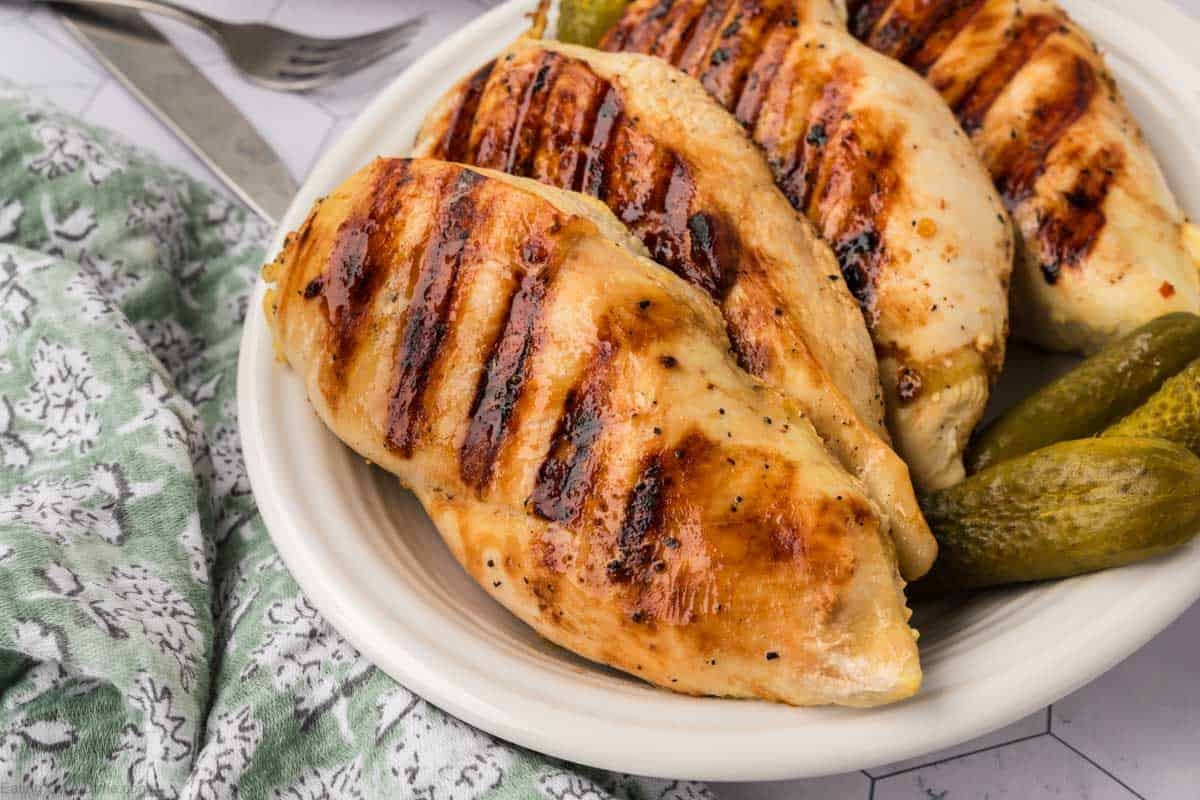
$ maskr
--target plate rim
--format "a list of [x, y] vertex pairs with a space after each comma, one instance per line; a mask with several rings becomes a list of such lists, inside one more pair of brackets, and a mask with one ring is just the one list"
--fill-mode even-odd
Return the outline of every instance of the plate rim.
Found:
[[[346, 602], [343, 591], [320, 576], [330, 569], [288, 513], [287, 500], [275, 487], [258, 386], [272, 368], [273, 350], [260, 309], [265, 286], [257, 279], [240, 345], [237, 381], [239, 428], [247, 471], [259, 511], [282, 560], [312, 603], [362, 654], [410, 690], [469, 724], [523, 747], [595, 767], [665, 778], [716, 780], [774, 780], [820, 776], [890, 764], [956, 745], [1018, 720], [1094, 680], [1149, 641], [1200, 598], [1200, 575], [1186, 592], [1156, 593], [1143, 588], [1117, 611], [1100, 617], [1032, 662], [971, 684], [971, 703], [983, 712], [947, 718], [947, 706], [958, 699], [925, 696], [926, 702], [909, 701], [864, 712], [845, 710], [845, 725], [876, 729], [869, 759], [851, 748], [834, 752], [774, 731], [738, 734], [740, 742], [717, 741], [720, 736], [663, 725], [633, 731], [607, 720], [600, 725], [545, 702], [536, 708], [526, 704], [517, 709], [477, 685], [472, 692], [448, 681], [435, 665], [422, 659], [431, 649], [389, 647], [378, 637], [367, 635], [363, 611]], [[285, 233], [302, 220], [312, 202], [340, 179], [345, 154], [360, 149], [397, 102], [444, 63], [495, 31], [507, 31], [533, 4], [533, 0], [507, 0], [455, 32], [396, 77], [368, 104], [338, 141], [321, 156], [282, 218], [268, 252], [277, 253]], [[1173, 60], [1197, 66], [1176, 49], [1186, 30], [1200, 35], [1200, 24], [1164, 0], [1142, 0], [1156, 31], [1095, 0], [1064, 2], [1074, 16], [1115, 15], [1140, 28], [1143, 34], [1174, 42], [1170, 49]], [[1073, 661], [1080, 647], [1089, 648], [1088, 668], [1042, 673], [1045, 664]], [[1200, 92], [1200, 68], [1190, 73], [1193, 94]], [[880, 744], [881, 734], [905, 732], [910, 733]], [[1135, 633], [1112, 637], [1111, 630], [1122, 627]], [[1164, 24], [1173, 32], [1169, 38], [1159, 34]]]

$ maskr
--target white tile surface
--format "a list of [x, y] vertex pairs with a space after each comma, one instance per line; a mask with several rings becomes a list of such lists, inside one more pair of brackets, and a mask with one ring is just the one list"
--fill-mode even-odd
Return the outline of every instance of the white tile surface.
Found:
[[1153, 642], [1099, 679], [1053, 706], [1053, 732], [1147, 798], [1173, 798], [1180, 787], [1193, 787], [1193, 797], [1200, 797], [1200, 632], [1200, 607], [1194, 607]]
[[855, 800], [866, 800], [870, 793], [871, 779], [863, 773], [856, 772], [822, 778], [800, 781], [713, 784], [712, 788], [721, 800], [779, 800], [783, 798], [790, 800], [839, 800], [846, 797]]
[[0, 6], [0, 27], [17, 20], [26, 17], [29, 11], [29, 2], [24, 0], [20, 2], [7, 3]]
[[874, 787], [873, 800], [1028, 800], [1035, 798], [1076, 798], [1090, 800], [1130, 800], [1130, 792], [1058, 741], [1047, 736], [1018, 743], [877, 781]]
[[[1006, 728], [951, 749], [874, 770], [805, 781], [715, 785], [718, 796], [730, 800], [977, 800], [1060, 798], [1064, 800], [1192, 800], [1200, 797], [1200, 606], [1119, 667], [1053, 707], [1053, 736], [1044, 734], [1048, 713], [1041, 711]], [[428, 23], [412, 47], [344, 82], [310, 95], [279, 95], [243, 83], [208, 37], [177, 23], [162, 23], [163, 31], [242, 109], [300, 179], [378, 90], [429, 47], [498, 0], [198, 0], [192, 4], [231, 20], [264, 20], [314, 34], [343, 36], [389, 25], [418, 13], [426, 13]], [[45, 9], [0, 0], [0, 76], [45, 93], [64, 107], [117, 130], [193, 174], [216, 182], [192, 154], [106, 74]], [[1184, 9], [1200, 18], [1200, 0], [1175, 0]]]
[[43, 90], [64, 108], [78, 113], [105, 80], [93, 67], [90, 57], [83, 58], [40, 30], [33, 23], [29, 14], [22, 18], [10, 19], [0, 30], [4, 43], [0, 50], [0, 75], [14, 82]]
[[57, 46], [70, 55], [72, 59], [82, 65], [95, 74], [97, 82], [106, 82], [110, 80], [103, 68], [92, 55], [58, 20], [53, 14], [43, 13], [31, 13], [26, 16], [26, 23], [41, 35], [54, 42]]

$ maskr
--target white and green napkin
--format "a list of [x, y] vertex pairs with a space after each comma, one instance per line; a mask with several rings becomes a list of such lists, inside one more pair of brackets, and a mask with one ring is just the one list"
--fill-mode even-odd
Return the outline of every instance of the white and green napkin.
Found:
[[416, 798], [420, 800], [503, 798], [694, 800], [713, 797], [702, 785], [649, 780], [582, 769], [497, 741], [430, 706], [372, 666], [315, 611], [280, 561], [257, 512], [243, 466], [235, 413], [235, 372], [239, 337], [269, 229], [222, 195], [105, 133], [8, 88], [0, 88], [0, 798]]

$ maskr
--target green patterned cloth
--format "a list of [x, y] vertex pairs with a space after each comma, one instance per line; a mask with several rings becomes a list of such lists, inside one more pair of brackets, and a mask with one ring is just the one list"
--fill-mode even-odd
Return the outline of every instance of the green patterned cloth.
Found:
[[241, 327], [269, 229], [221, 194], [157, 162], [154, 158], [10, 88], [0, 87], [0, 759], [0, 798], [419, 798], [423, 800], [499, 798], [694, 800], [713, 797], [702, 785], [640, 779], [578, 768], [496, 741], [432, 707], [374, 668], [315, 611], [283, 566], [258, 515], [243, 468], [235, 415], [235, 367]]

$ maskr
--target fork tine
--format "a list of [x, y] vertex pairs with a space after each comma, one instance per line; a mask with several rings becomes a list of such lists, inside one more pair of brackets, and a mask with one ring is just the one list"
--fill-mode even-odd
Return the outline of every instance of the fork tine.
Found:
[[334, 56], [327, 62], [313, 63], [293, 56], [288, 58], [287, 63], [281, 64], [265, 82], [277, 87], [283, 86], [292, 91], [306, 91], [319, 88], [349, 75], [388, 55], [404, 48], [411, 40], [421, 25], [422, 19], [413, 19], [409, 24], [398, 26], [387, 39], [381, 41], [371, 49], [360, 48], [357, 52], [339, 59]]
[[277, 84], [286, 84], [289, 89], [300, 91], [311, 88], [315, 85], [323, 85], [333, 79], [331, 71], [327, 70], [305, 70], [301, 68], [295, 69], [279, 69], [272, 75], [264, 77]]
[[341, 47], [340, 40], [327, 40], [305, 39], [297, 42], [296, 49], [301, 52], [320, 54], [336, 51]]
[[313, 40], [306, 40], [304, 44], [315, 49], [319, 48], [323, 54], [337, 53], [354, 57], [350, 50], [368, 49], [373, 50], [377, 47], [386, 47], [397, 39], [410, 40], [412, 28], [423, 26], [426, 16], [421, 15], [403, 21], [391, 27], [367, 33], [337, 39]]
[[329, 68], [328, 64], [317, 67], [304, 67], [282, 64], [269, 71], [258, 74], [245, 73], [250, 79], [261, 85], [274, 90], [293, 92], [305, 92], [326, 86], [342, 77]]
[[336, 57], [332, 56], [327, 57], [319, 54], [309, 55], [300, 55], [293, 53], [286, 58], [287, 65], [302, 68], [319, 67], [329, 63]]
[[358, 46], [356, 49], [360, 52], [369, 53], [381, 53], [407, 46], [416, 36], [424, 26], [426, 18], [423, 14], [409, 19], [389, 30], [388, 35]]
[[361, 69], [374, 62], [403, 49], [410, 43], [424, 22], [423, 17], [418, 17], [390, 30], [388, 37], [381, 37], [370, 47], [359, 47], [339, 58], [335, 58], [325, 65], [335, 77], [343, 77]]
[[335, 61], [329, 65], [329, 71], [334, 77], [339, 78], [347, 76], [366, 67], [371, 64], [406, 48], [411, 41], [415, 34], [415, 26], [414, 29], [396, 37], [371, 51], [361, 53]]
[[[336, 40], [314, 38], [282, 30], [289, 40], [278, 42], [278, 46], [252, 64], [238, 63], [244, 75], [256, 83], [275, 90], [301, 92], [319, 88], [353, 73], [382, 58], [407, 46], [425, 23], [425, 16], [421, 15], [401, 22], [386, 29]], [[226, 47], [227, 53], [238, 64], [235, 54]]]

